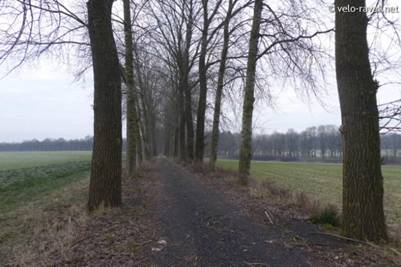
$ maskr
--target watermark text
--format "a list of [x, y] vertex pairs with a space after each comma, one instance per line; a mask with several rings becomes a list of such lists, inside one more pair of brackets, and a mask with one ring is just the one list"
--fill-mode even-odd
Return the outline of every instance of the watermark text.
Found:
[[330, 6], [329, 5], [329, 10], [331, 13], [335, 13], [336, 11], [344, 13], [354, 13], [358, 12], [371, 13], [400, 13], [399, 6], [375, 7], [361, 7], [363, 6], [358, 7], [349, 5], [336, 7], [334, 5]]

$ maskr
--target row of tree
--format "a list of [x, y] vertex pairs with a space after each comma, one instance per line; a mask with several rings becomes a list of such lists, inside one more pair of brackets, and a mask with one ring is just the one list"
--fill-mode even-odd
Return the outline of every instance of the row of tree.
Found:
[[[1, 15], [7, 16], [12, 24], [2, 23], [0, 31], [1, 48], [0, 63], [7, 59], [18, 60], [17, 65], [48, 52], [69, 53], [75, 48], [81, 61], [81, 73], [92, 66], [94, 77], [94, 139], [88, 207], [92, 210], [100, 206], [121, 206], [122, 115], [127, 114], [127, 166], [130, 175], [135, 175], [136, 166], [144, 159], [150, 158], [156, 154], [161, 131], [166, 138], [164, 153], [186, 163], [202, 164], [204, 158], [206, 141], [205, 125], [208, 109], [213, 113], [210, 167], [214, 167], [216, 160], [223, 100], [234, 94], [242, 97], [242, 122], [239, 146], [239, 170], [241, 182], [247, 184], [252, 152], [253, 113], [255, 98], [268, 97], [271, 84], [281, 80], [288, 86], [315, 94], [319, 88], [317, 78], [326, 70], [327, 49], [330, 38], [325, 36], [333, 32], [333, 27], [325, 27], [327, 19], [318, 11], [328, 8], [322, 1], [284, 0], [277, 3], [259, 0], [89, 0], [85, 6], [60, 0], [2, 0], [0, 4]], [[369, 18], [365, 12], [343, 12], [340, 8], [349, 7], [364, 11], [367, 3], [363, 0], [335, 0], [335, 39], [337, 80], [341, 106], [344, 173], [343, 229], [346, 236], [377, 241], [387, 238], [383, 209], [383, 180], [381, 172], [379, 118], [376, 97], [378, 83], [373, 78], [370, 66], [367, 38], [367, 25], [375, 18], [388, 18], [375, 11]], [[376, 5], [385, 5], [385, 1], [378, 1]]]
[[[252, 159], [258, 160], [307, 161], [313, 160], [318, 161], [340, 162], [342, 158], [341, 136], [337, 126], [331, 125], [324, 125], [316, 127], [310, 127], [300, 132], [290, 129], [285, 133], [275, 132], [271, 134], [263, 134], [255, 135], [252, 140], [253, 151], [252, 155]], [[62, 138], [56, 139], [32, 140], [19, 143], [0, 143], [0, 151], [92, 151], [93, 147], [93, 137], [86, 137], [82, 139], [66, 140]], [[381, 153], [385, 163], [400, 163], [401, 139], [401, 135], [394, 133], [381, 134]], [[240, 133], [220, 132], [217, 155], [223, 158], [238, 159], [239, 155], [240, 141]], [[165, 143], [165, 138], [159, 135], [155, 150], [157, 155], [164, 153]], [[211, 157], [211, 132], [207, 132], [207, 144], [205, 148], [205, 156]], [[128, 155], [126, 140], [123, 138], [123, 149]]]
[[[323, 125], [325, 126], [310, 127], [303, 131], [299, 132], [290, 129], [285, 133], [276, 132], [271, 134], [255, 135], [252, 141], [253, 151], [252, 158], [256, 160], [272, 160], [295, 161], [301, 160], [312, 161], [317, 161], [340, 162], [342, 159], [342, 150], [341, 135], [337, 127], [332, 125]], [[381, 154], [385, 163], [400, 163], [401, 139], [401, 135], [396, 133], [387, 133], [381, 135]], [[228, 132], [221, 132], [218, 152], [219, 156], [227, 158], [235, 159], [239, 158], [240, 134]]]
[[56, 139], [50, 139], [48, 138], [41, 141], [34, 139], [35, 140], [26, 141], [19, 143], [0, 143], [0, 151], [91, 151], [93, 147], [93, 137], [86, 137], [83, 139], [66, 140], [62, 138]]

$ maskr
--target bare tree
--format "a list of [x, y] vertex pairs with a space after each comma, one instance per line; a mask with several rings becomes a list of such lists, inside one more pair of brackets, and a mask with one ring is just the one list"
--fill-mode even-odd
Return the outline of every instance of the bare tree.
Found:
[[[255, 98], [254, 95], [255, 83], [260, 88], [269, 88], [269, 80], [263, 77], [269, 77], [270, 79], [274, 77], [290, 81], [294, 87], [302, 90], [309, 89], [315, 94], [318, 87], [315, 80], [317, 74], [324, 74], [323, 68], [319, 60], [321, 55], [325, 53], [321, 48], [320, 42], [314, 43], [314, 38], [322, 34], [330, 33], [333, 29], [321, 29], [318, 18], [314, 18], [307, 7], [304, 6], [302, 1], [286, 1], [279, 7], [275, 7], [265, 3], [261, 4], [265, 11], [262, 16], [259, 22], [260, 26], [260, 32], [253, 37], [258, 40], [260, 53], [256, 52], [255, 65], [257, 60], [262, 59], [264, 64], [259, 64], [264, 71], [263, 76], [257, 73], [256, 68], [253, 72], [253, 63], [250, 65], [252, 74], [248, 82], [248, 72], [246, 80], [243, 110], [243, 122], [241, 134], [241, 144], [239, 169], [242, 178], [242, 182], [246, 183], [246, 178], [249, 174], [252, 151], [251, 145], [252, 127], [252, 116]], [[254, 84], [250, 88], [249, 84]], [[268, 91], [263, 92], [268, 95]]]
[[385, 132], [392, 132], [397, 131], [397, 132], [401, 130], [401, 100], [399, 99], [397, 100], [396, 100], [381, 104], [378, 108], [379, 108], [379, 115], [380, 113], [379, 119], [380, 119], [382, 123], [380, 127], [381, 130]]
[[211, 142], [211, 146], [210, 159], [209, 164], [211, 169], [214, 169], [217, 158], [217, 154], [219, 139], [219, 131], [221, 110], [221, 106], [223, 94], [223, 89], [225, 85], [226, 68], [230, 42], [230, 37], [234, 29], [230, 30], [230, 23], [233, 17], [249, 4], [250, 2], [246, 3], [242, 6], [234, 10], [236, 4], [240, 1], [236, 0], [229, 0], [226, 16], [225, 15], [223, 26], [223, 41], [221, 53], [220, 58], [220, 63], [218, 71], [218, 78], [216, 90], [214, 109]]
[[127, 157], [127, 166], [128, 174], [131, 176], [135, 174], [136, 164], [137, 159], [136, 157], [137, 153], [137, 149], [139, 137], [139, 130], [137, 108], [137, 101], [136, 90], [134, 81], [133, 46], [133, 35], [132, 31], [131, 10], [131, 5], [130, 0], [124, 0], [124, 22], [125, 44], [125, 72], [127, 92], [126, 99], [126, 105], [127, 133], [127, 147], [126, 151]]
[[193, 38], [195, 27], [195, 21], [199, 16], [199, 7], [194, 0], [188, 1], [179, 1], [169, 2], [156, 0], [150, 2], [150, 14], [155, 23], [154, 27], [155, 31], [152, 37], [155, 42], [159, 44], [155, 53], [158, 58], [162, 59], [165, 64], [176, 73], [175, 77], [177, 78], [178, 82], [173, 90], [176, 94], [177, 104], [177, 124], [178, 130], [175, 132], [179, 135], [178, 142], [180, 159], [184, 161], [192, 161], [194, 152], [194, 133], [193, 110], [193, 97], [195, 84], [191, 79], [191, 72], [198, 54], [197, 50], [198, 48]]
[[199, 61], [199, 99], [197, 113], [196, 135], [195, 154], [195, 159], [198, 163], [203, 162], [204, 150], [204, 137], [205, 119], [206, 113], [207, 89], [207, 82], [208, 78], [207, 76], [208, 66], [206, 60], [208, 49], [209, 44], [214, 35], [217, 31], [213, 31], [213, 34], [209, 34], [209, 29], [220, 7], [222, 0], [217, 0], [212, 10], [209, 10], [209, 0], [202, 0], [203, 26], [201, 32], [200, 50]]
[[87, 3], [88, 15], [88, 24], [92, 55], [95, 90], [94, 97], [94, 142], [91, 171], [88, 206], [89, 210], [93, 210], [102, 205], [108, 207], [113, 207], [120, 206], [122, 201], [121, 196], [121, 171], [122, 149], [121, 106], [121, 73], [116, 46], [113, 34], [111, 18], [111, 11], [114, 0], [89, 0]]
[[247, 179], [249, 174], [251, 157], [252, 123], [252, 119], [254, 99], [255, 78], [256, 72], [256, 66], [258, 54], [259, 33], [261, 21], [261, 17], [263, 8], [263, 0], [255, 0], [254, 8], [254, 12], [250, 37], [249, 44], [248, 61], [247, 66], [246, 81], [244, 90], [245, 92], [243, 106], [242, 128], [241, 133], [241, 139], [240, 154], [239, 167], [240, 179], [243, 184], [248, 183]]
[[62, 1], [54, 0], [47, 1], [41, 0], [19, 0], [9, 1], [0, 2], [0, 16], [7, 19], [0, 27], [0, 64], [7, 62], [11, 67], [10, 72], [19, 67], [27, 61], [36, 59], [45, 54], [53, 54], [57, 56], [75, 51], [79, 53], [88, 49], [90, 45], [87, 36], [87, 24], [85, 21], [86, 12], [85, 7], [78, 4], [74, 8], [70, 7]]
[[369, 50], [367, 40], [367, 30], [368, 20], [365, 12], [341, 12], [338, 8], [349, 6], [358, 9], [367, 7], [364, 0], [347, 1], [343, 0], [335, 0], [336, 12], [336, 65], [338, 89], [342, 116], [343, 154], [343, 231], [345, 235], [364, 240], [379, 241], [387, 239], [387, 235], [383, 207], [383, 179], [381, 171], [379, 124], [376, 95], [379, 84], [373, 78], [369, 58]]
[[[121, 205], [121, 151], [122, 147], [121, 126], [121, 91], [120, 70], [117, 52], [114, 40], [112, 27], [111, 12], [113, 0], [89, 1], [86, 10], [84, 6], [79, 4], [73, 9], [67, 6], [63, 1], [53, 0], [49, 1], [37, 0], [28, 1], [22, 0], [15, 1], [4, 1], [1, 10], [2, 14], [7, 16], [14, 22], [1, 28], [0, 32], [2, 36], [0, 60], [4, 62], [13, 56], [14, 69], [28, 60], [37, 58], [45, 53], [65, 53], [77, 46], [78, 53], [91, 47], [95, 86], [94, 111], [95, 115], [94, 128], [94, 145], [92, 157], [91, 177], [88, 206], [89, 210], [95, 209], [100, 205], [113, 207]], [[88, 22], [85, 22], [86, 12], [88, 12]], [[88, 29], [90, 42], [88, 42]], [[18, 28], [13, 24], [18, 23]]]

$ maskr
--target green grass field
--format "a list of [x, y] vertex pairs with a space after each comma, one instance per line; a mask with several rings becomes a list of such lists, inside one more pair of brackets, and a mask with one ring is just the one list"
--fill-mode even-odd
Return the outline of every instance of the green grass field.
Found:
[[6, 152], [0, 153], [0, 214], [15, 210], [17, 208], [36, 200], [42, 199], [54, 191], [72, 183], [88, 177], [90, 166], [90, 152]]
[[[11, 211], [29, 202], [40, 199], [65, 186], [88, 177], [91, 152], [68, 151], [66, 152], [0, 152], [0, 213]], [[319, 200], [323, 203], [332, 203], [341, 206], [341, 197], [342, 185], [340, 164], [266, 162], [254, 161], [252, 165], [251, 173], [253, 177], [261, 181], [266, 180], [288, 189], [305, 192], [311, 197]], [[401, 166], [394, 166], [388, 165], [383, 167], [383, 173], [385, 180], [385, 208], [389, 223], [399, 223], [401, 219]], [[217, 166], [233, 170], [237, 170], [237, 161], [229, 160], [219, 160]]]
[[71, 161], [89, 161], [91, 156], [91, 152], [87, 151], [62, 151], [58, 152], [0, 152], [0, 170], [20, 169], [21, 168], [33, 167], [47, 165], [57, 163], [63, 163]]
[[80, 207], [85, 205], [89, 180], [90, 161], [91, 153], [87, 152], [68, 151], [66, 152], [0, 152], [0, 266], [4, 266], [10, 258], [19, 258], [19, 253], [24, 256], [24, 249], [13, 250], [17, 247], [24, 248], [36, 234], [45, 231], [49, 228], [50, 219], [62, 214], [72, 212], [68, 207]]
[[[251, 175], [256, 179], [260, 181], [266, 180], [274, 183], [282, 187], [292, 190], [304, 192], [312, 198], [317, 199], [323, 203], [332, 203], [341, 206], [342, 198], [342, 171], [341, 164], [317, 163], [300, 163], [268, 162], [254, 161], [251, 166]], [[385, 193], [385, 210], [389, 224], [401, 222], [401, 166], [384, 165], [383, 170]], [[232, 160], [218, 160], [218, 166], [224, 169], [237, 170], [238, 165], [238, 161]]]

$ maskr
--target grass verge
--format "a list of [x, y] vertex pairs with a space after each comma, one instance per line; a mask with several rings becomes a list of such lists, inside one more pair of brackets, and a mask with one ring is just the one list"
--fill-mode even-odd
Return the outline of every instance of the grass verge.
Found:
[[42, 250], [51, 252], [55, 247], [59, 251], [63, 250], [62, 246], [74, 238], [73, 225], [87, 217], [85, 207], [89, 177], [90, 161], [76, 161], [16, 169], [0, 170], [0, 266], [4, 266], [12, 260], [13, 264], [24, 267], [24, 262], [28, 262], [33, 255], [27, 247], [42, 243], [40, 241], [45, 232], [52, 237], [52, 245]]
[[8, 212], [37, 199], [41, 199], [42, 198], [51, 192], [73, 182], [81, 179], [87, 175], [90, 167], [90, 163], [86, 161], [79, 161], [77, 162], [72, 162], [27, 168], [7, 170], [0, 171], [0, 214]]
[[[342, 164], [316, 163], [296, 162], [292, 163], [278, 162], [269, 162], [253, 161], [251, 167], [251, 174], [256, 180], [269, 182], [285, 189], [297, 192], [303, 192], [310, 198], [318, 200], [325, 205], [333, 204], [341, 208], [342, 202]], [[384, 183], [385, 193], [384, 197], [385, 211], [388, 223], [392, 228], [398, 226], [401, 220], [401, 166], [389, 165], [385, 165], [383, 168]], [[229, 170], [236, 170], [238, 166], [238, 161], [234, 160], [219, 160], [218, 167]]]

